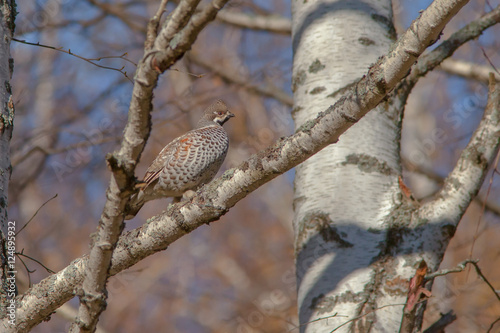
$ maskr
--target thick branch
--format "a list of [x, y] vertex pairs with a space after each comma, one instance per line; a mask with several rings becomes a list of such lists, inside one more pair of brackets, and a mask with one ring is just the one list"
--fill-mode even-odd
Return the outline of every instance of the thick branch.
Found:
[[[174, 39], [168, 31], [169, 24], [161, 31], [155, 43], [154, 49], [163, 51], [152, 53], [152, 65], [162, 72], [169, 68], [172, 65], [183, 55], [185, 51], [189, 49], [199, 33], [208, 23], [214, 19], [218, 12], [229, 0], [214, 0], [199, 12], [193, 15], [190, 20], [180, 32], [175, 35]], [[184, 22], [180, 21], [175, 25], [182, 26]]]
[[410, 85], [414, 85], [418, 80], [418, 79], [434, 69], [442, 63], [445, 59], [450, 57], [460, 46], [473, 39], [479, 36], [488, 28], [500, 22], [500, 5], [495, 8], [495, 9], [479, 18], [479, 19], [470, 23], [461, 29], [454, 33], [445, 41], [429, 53], [421, 57], [412, 69], [410, 75], [405, 80], [405, 84]]
[[179, 33], [187, 24], [194, 13], [197, 7], [201, 0], [182, 0], [178, 5], [169, 18], [165, 23], [160, 33], [158, 38], [152, 43], [157, 50], [162, 50], [168, 47], [168, 43], [173, 39], [175, 35]]
[[455, 167], [445, 180], [442, 188], [437, 195], [436, 199], [422, 206], [419, 211], [420, 223], [442, 223], [446, 222], [456, 226], [460, 220], [466, 209], [477, 194], [487, 173], [488, 169], [497, 153], [500, 145], [500, 92], [493, 74], [490, 74], [490, 80], [488, 101], [483, 118], [473, 135], [467, 146], [462, 152], [458, 161]]
[[[179, 238], [202, 225], [218, 219], [240, 200], [260, 186], [302, 162], [326, 146], [337, 141], [339, 136], [379, 103], [407, 73], [416, 59], [437, 37], [446, 24], [467, 1], [463, 0], [450, 1], [436, 0], [431, 5], [399, 40], [388, 56], [379, 60], [360, 81], [356, 84], [334, 105], [319, 114], [315, 120], [307, 122], [297, 130], [294, 135], [278, 140], [274, 145], [255, 155], [235, 169], [228, 170], [223, 176], [199, 190], [198, 195], [189, 202], [180, 203], [170, 206], [166, 212], [150, 219], [145, 225], [122, 236], [113, 254], [112, 263], [109, 273], [115, 274], [131, 266], [146, 257], [165, 248]], [[19, 300], [19, 306], [17, 314], [19, 332], [25, 332], [38, 323], [55, 309], [73, 296], [73, 290], [82, 280], [89, 259], [85, 257], [75, 261], [62, 271], [44, 280], [25, 293]], [[146, 136], [141, 136], [141, 130], [146, 131], [149, 124], [149, 113], [150, 99], [138, 94], [137, 86], [147, 87], [146, 92], [153, 88], [154, 81], [148, 85], [146, 80], [157, 76], [147, 71], [143, 61], [140, 66], [134, 89], [133, 104], [141, 107], [131, 110], [123, 144], [118, 157], [137, 157], [143, 146]], [[162, 59], [173, 59], [179, 50], [169, 48], [161, 55]], [[191, 26], [189, 22], [181, 34], [185, 35], [198, 30], [198, 25]], [[216, 15], [202, 12], [195, 18], [212, 17]], [[117, 163], [126, 163], [132, 159], [127, 158]], [[140, 123], [134, 124], [134, 116]], [[167, 65], [173, 60], [162, 62]], [[186, 43], [178, 43], [177, 48]]]
[[[444, 183], [444, 178], [430, 169], [421, 166], [417, 166], [410, 163], [407, 159], [403, 158], [402, 160], [404, 165], [410, 172], [415, 173], [426, 176], [430, 180], [442, 186], [443, 181]], [[500, 205], [494, 200], [497, 198], [486, 195], [488, 194], [483, 195], [479, 194], [475, 199], [476, 203], [493, 214], [500, 216]], [[417, 198], [417, 200], [421, 200], [423, 198]]]

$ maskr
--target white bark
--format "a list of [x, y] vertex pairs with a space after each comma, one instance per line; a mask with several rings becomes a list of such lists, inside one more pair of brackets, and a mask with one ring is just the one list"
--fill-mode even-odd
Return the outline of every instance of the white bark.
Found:
[[[382, 104], [342, 135], [338, 143], [325, 149], [297, 167], [295, 186], [295, 220], [299, 315], [302, 332], [326, 332], [337, 328], [339, 332], [355, 331], [368, 332], [397, 332], [400, 328], [402, 306], [391, 306], [405, 303], [407, 288], [406, 282], [413, 274], [420, 259], [425, 258], [433, 269], [437, 268], [445, 239], [449, 240], [451, 234], [443, 234], [442, 225], [425, 227], [419, 237], [407, 237], [408, 244], [395, 249], [403, 237], [399, 229], [403, 225], [411, 224], [411, 213], [417, 208], [406, 202], [397, 182], [401, 171], [399, 158], [400, 116], [407, 95], [400, 97], [394, 96], [389, 102]], [[293, 2], [292, 19], [294, 58], [292, 86], [294, 90], [294, 117], [297, 128], [312, 118], [334, 99], [337, 92], [357, 79], [389, 47], [392, 24], [390, 1], [351, 2], [333, 1]], [[445, 25], [441, 24], [413, 24], [407, 33], [409, 38], [398, 41], [397, 46], [404, 46], [405, 54], [398, 60], [393, 58], [382, 66], [391, 81], [396, 78], [391, 68], [398, 68], [401, 60], [410, 58], [421, 52], [409, 45], [423, 36], [415, 30], [440, 32]], [[453, 15], [466, 3], [457, 1], [436, 1], [421, 15], [421, 19]], [[426, 241], [426, 252], [415, 249], [426, 239], [433, 239], [436, 232], [443, 236], [439, 245]], [[455, 212], [453, 223], [457, 224], [461, 215]], [[481, 179], [479, 172], [473, 176], [474, 183]], [[402, 255], [411, 248], [410, 255]]]
[[[369, 290], [373, 288], [377, 267], [369, 264], [375, 261], [385, 243], [385, 219], [397, 203], [399, 164], [399, 115], [388, 103], [383, 103], [343, 134], [335, 145], [329, 146], [296, 168], [295, 190], [295, 218], [299, 315], [301, 324], [315, 320], [301, 329], [305, 332], [325, 332], [364, 312], [363, 307], [373, 307]], [[293, 20], [295, 105], [294, 119], [298, 127], [339, 98], [333, 93], [347, 86], [361, 77], [369, 66], [388, 50], [393, 36], [391, 0], [378, 2], [309, 1], [305, 3], [294, 1], [292, 9]], [[340, 316], [326, 320], [314, 321], [320, 318], [338, 313]], [[397, 323], [397, 317], [390, 321]]]
[[[386, 96], [406, 74], [415, 60], [438, 35], [446, 23], [467, 1], [453, 1], [437, 0], [435, 5], [441, 8], [440, 15], [423, 15], [400, 40], [386, 57], [379, 60], [362, 79], [344, 94], [335, 105], [324, 110], [312, 121], [307, 122], [290, 137], [281, 139], [271, 146], [202, 188], [190, 201], [173, 205], [165, 212], [151, 219], [144, 225], [121, 236], [113, 253], [109, 274], [113, 275], [133, 265], [147, 256], [164, 249], [182, 236], [200, 226], [216, 220], [250, 192], [293, 167], [301, 163], [328, 145], [338, 140], [339, 136], [360, 119]], [[89, 263], [88, 256], [76, 260], [66, 268], [34, 286], [19, 298], [18, 321], [18, 333], [27, 331], [48, 316], [59, 306], [74, 296], [74, 291], [82, 282]], [[150, 103], [151, 93], [157, 74], [143, 62], [140, 66], [135, 88], [126, 135], [120, 154], [109, 159], [115, 168], [133, 169], [131, 159], [136, 160], [147, 136], [148, 115], [146, 103]], [[332, 239], [345, 248], [349, 246], [350, 239], [343, 240], [344, 235], [331, 228], [325, 228], [321, 236]], [[171, 63], [182, 50], [170, 49], [165, 53], [156, 55], [161, 69]], [[498, 137], [492, 131], [485, 133], [485, 138], [489, 139]], [[361, 166], [370, 172], [373, 159], [368, 159], [369, 163]], [[385, 252], [390, 252], [398, 243], [389, 243]], [[365, 232], [377, 234], [378, 230], [371, 229]], [[324, 219], [325, 215], [317, 215], [316, 220]], [[385, 170], [376, 163], [375, 170]], [[393, 216], [391, 220], [398, 222], [397, 216]], [[484, 174], [487, 163], [482, 165]], [[436, 29], [426, 29], [430, 25]]]

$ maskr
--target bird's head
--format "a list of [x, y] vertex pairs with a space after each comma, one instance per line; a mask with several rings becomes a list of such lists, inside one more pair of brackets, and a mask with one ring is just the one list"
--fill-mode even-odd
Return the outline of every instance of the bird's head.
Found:
[[235, 116], [234, 114], [230, 112], [226, 104], [222, 100], [218, 100], [212, 104], [206, 109], [205, 108], [204, 114], [202, 118], [198, 124], [204, 126], [211, 124], [210, 123], [214, 122], [222, 126], [226, 122], [231, 118]]

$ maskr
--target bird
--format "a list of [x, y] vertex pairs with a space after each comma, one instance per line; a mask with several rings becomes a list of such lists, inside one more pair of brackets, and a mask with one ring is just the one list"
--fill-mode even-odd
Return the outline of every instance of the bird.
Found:
[[175, 139], [164, 147], [146, 171], [143, 181], [136, 185], [138, 192], [132, 195], [128, 205], [125, 210], [127, 220], [133, 218], [147, 201], [167, 197], [174, 197], [174, 202], [178, 202], [187, 193], [191, 194], [203, 185], [209, 183], [215, 176], [219, 170], [227, 154], [229, 146], [229, 136], [222, 126], [235, 115], [230, 112], [225, 102], [219, 99], [205, 109], [201, 118], [198, 122], [196, 128]]

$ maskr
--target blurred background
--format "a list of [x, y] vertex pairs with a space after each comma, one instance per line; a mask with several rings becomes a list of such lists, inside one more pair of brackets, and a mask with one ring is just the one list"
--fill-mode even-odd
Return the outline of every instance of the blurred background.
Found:
[[[110, 174], [105, 165], [105, 155], [118, 147], [126, 121], [136, 63], [142, 56], [145, 30], [148, 20], [157, 10], [160, 1], [144, 0], [37, 0], [33, 2], [19, 1], [15, 38], [52, 47], [48, 48], [13, 41], [11, 45], [15, 64], [12, 84], [16, 109], [15, 127], [12, 142], [12, 175], [9, 197], [9, 217], [17, 222], [18, 229], [31, 220], [17, 238], [19, 288], [21, 293], [51, 273], [29, 257], [56, 272], [89, 251], [89, 235], [95, 231], [103, 207]], [[219, 221], [200, 228], [176, 242], [164, 252], [158, 253], [110, 279], [108, 307], [98, 323], [102, 332], [297, 332], [296, 299], [292, 220], [293, 169], [250, 194]], [[230, 2], [220, 16], [203, 31], [189, 53], [162, 76], [155, 92], [152, 133], [137, 169], [139, 179], [163, 146], [195, 125], [202, 110], [218, 97], [224, 99], [236, 115], [225, 127], [231, 138], [230, 150], [222, 170], [234, 167], [278, 138], [293, 133], [291, 79], [290, 0], [242, 0]], [[481, 118], [486, 103], [487, 91], [484, 75], [471, 78], [458, 73], [459, 65], [473, 65], [474, 70], [487, 72], [500, 67], [500, 25], [486, 31], [480, 38], [461, 47], [450, 62], [421, 80], [409, 99], [404, 121], [402, 151], [405, 181], [419, 200], [428, 200], [439, 188], [442, 180], [452, 168]], [[493, 286], [500, 287], [500, 169], [490, 173], [477, 200], [470, 207], [448, 249], [442, 268], [449, 268], [469, 257], [480, 259], [479, 265]], [[424, 326], [439, 318], [439, 313], [453, 309], [458, 318], [445, 332], [484, 332], [500, 314], [500, 303], [473, 270], [436, 279]], [[499, 1], [477, 1], [468, 4], [445, 29], [442, 40], [458, 29], [499, 5]], [[394, 0], [396, 32], [402, 33], [431, 0]], [[78, 300], [74, 299], [32, 332], [66, 332], [78, 305]], [[149, 217], [164, 210], [170, 199], [149, 202], [135, 218], [126, 224], [126, 231], [138, 227]], [[242, 25], [251, 17], [259, 17], [273, 23], [271, 30], [251, 29]], [[170, 1], [166, 9], [171, 12], [177, 1]]]

